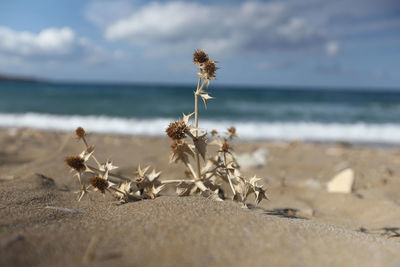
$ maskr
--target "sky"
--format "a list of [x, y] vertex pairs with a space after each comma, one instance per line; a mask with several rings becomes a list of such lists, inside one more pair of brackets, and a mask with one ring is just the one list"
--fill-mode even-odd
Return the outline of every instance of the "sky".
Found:
[[207, 1], [162, 1], [118, 0], [114, 1], [88, 0], [0, 0], [0, 73], [30, 76], [65, 81], [126, 82], [183, 83], [192, 83], [196, 78], [196, 69], [192, 62], [192, 54], [195, 48], [204, 48], [211, 58], [218, 61], [217, 84], [272, 86], [387, 88], [400, 88], [400, 0], [334, 0], [228, 1], [221, 0]]

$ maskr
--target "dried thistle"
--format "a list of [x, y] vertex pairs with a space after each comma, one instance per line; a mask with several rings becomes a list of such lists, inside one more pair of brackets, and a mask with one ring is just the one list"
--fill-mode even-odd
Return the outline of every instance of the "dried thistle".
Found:
[[[66, 164], [76, 171], [76, 175], [81, 186], [79, 193], [78, 202], [82, 199], [84, 195], [88, 195], [89, 191], [90, 185], [94, 186], [95, 191], [99, 191], [105, 195], [106, 190], [110, 192], [123, 203], [140, 200], [146, 198], [153, 198], [157, 197], [164, 186], [158, 179], [160, 176], [160, 172], [153, 172], [149, 174], [145, 173], [147, 167], [144, 171], [139, 168], [138, 170], [141, 174], [141, 179], [135, 179], [111, 172], [117, 168], [109, 159], [104, 163], [100, 163], [93, 154], [94, 152], [94, 145], [89, 145], [85, 137], [88, 136], [82, 127], [78, 127], [75, 132], [79, 140], [83, 141], [86, 147], [84, 151], [77, 156], [70, 156], [66, 158]], [[95, 165], [90, 165], [90, 160], [92, 160]]]
[[225, 138], [224, 142], [221, 147], [221, 152], [225, 153], [229, 153], [231, 148], [230, 147], [230, 146], [226, 139]]
[[232, 137], [239, 137], [236, 132], [236, 128], [233, 126], [232, 126], [229, 128], [228, 129], [226, 135], [227, 133], [228, 137], [230, 140], [234, 138]]
[[214, 80], [216, 78], [215, 73], [215, 72], [220, 68], [216, 67], [215, 62], [214, 60], [208, 60], [204, 65], [203, 69], [204, 71], [204, 75], [203, 77], [208, 80]]
[[[255, 177], [249, 180], [242, 176], [235, 158], [229, 141], [238, 136], [235, 127], [230, 127], [227, 132], [227, 137], [222, 139], [214, 129], [211, 133], [214, 139], [210, 144], [215, 144], [219, 146], [218, 154], [206, 160], [206, 154], [208, 142], [206, 136], [206, 132], [199, 130], [198, 121], [199, 116], [198, 103], [198, 98], [201, 97], [207, 109], [207, 101], [213, 98], [203, 88], [209, 85], [211, 80], [215, 80], [215, 73], [218, 68], [215, 64], [215, 60], [210, 60], [207, 55], [203, 50], [196, 50], [194, 56], [193, 61], [199, 68], [197, 89], [194, 94], [195, 99], [194, 112], [194, 125], [189, 125], [189, 119], [192, 114], [184, 117], [183, 122], [177, 122], [171, 123], [166, 131], [168, 136], [174, 140], [171, 146], [170, 163], [183, 162], [187, 169], [185, 172], [186, 180], [176, 180], [162, 181], [165, 183], [177, 183], [176, 191], [179, 196], [186, 196], [195, 194], [199, 194], [205, 197], [216, 200], [221, 200], [225, 198], [225, 194], [221, 186], [221, 182], [228, 183], [233, 195], [233, 200], [243, 202], [244, 204], [250, 194], [254, 195], [256, 204], [266, 197], [264, 189], [256, 183], [259, 179]], [[205, 166], [201, 166], [201, 157], [205, 162]], [[194, 161], [196, 169], [190, 163]], [[191, 142], [186, 139], [187, 136]]]
[[109, 184], [107, 180], [102, 178], [98, 176], [92, 176], [94, 177], [90, 178], [90, 183], [91, 185], [102, 193], [104, 194], [106, 190], [109, 186]]
[[167, 135], [174, 140], [178, 140], [183, 139], [186, 137], [185, 132], [187, 131], [187, 127], [185, 122], [183, 121], [176, 121], [174, 122], [169, 124], [168, 128], [166, 130]]
[[80, 156], [68, 156], [65, 161], [66, 161], [67, 165], [69, 166], [73, 169], [77, 171], [78, 173], [82, 172], [86, 169], [85, 162], [84, 158], [83, 158]]
[[87, 134], [85, 130], [81, 127], [78, 127], [75, 131], [76, 135], [78, 139], [79, 140], [83, 138], [85, 138], [85, 137]]
[[203, 64], [209, 60], [208, 56], [205, 52], [205, 51], [201, 49], [196, 49], [193, 55], [193, 63], [198, 65]]
[[83, 141], [87, 148], [88, 146], [89, 148], [89, 145], [86, 139], [87, 134], [85, 130], [81, 127], [78, 127], [75, 131], [75, 133], [79, 142], [79, 140], [83, 140]]

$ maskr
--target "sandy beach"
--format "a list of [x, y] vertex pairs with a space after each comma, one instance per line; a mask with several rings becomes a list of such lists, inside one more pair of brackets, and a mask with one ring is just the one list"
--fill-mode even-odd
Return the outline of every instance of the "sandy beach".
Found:
[[[258, 207], [251, 205], [246, 209], [231, 201], [217, 202], [201, 197], [177, 197], [172, 189], [165, 190], [160, 198], [118, 205], [109, 194], [104, 198], [97, 192], [91, 193], [92, 201], [86, 198], [77, 203], [78, 183], [64, 162], [67, 156], [81, 152], [85, 146], [77, 142], [73, 134], [40, 131], [28, 129], [2, 129], [0, 136], [0, 266], [77, 266], [81, 265], [104, 266], [345, 266], [400, 266], [400, 151], [398, 147], [358, 146], [342, 143], [275, 142], [271, 141], [255, 142], [237, 141], [234, 145], [234, 151], [239, 155], [261, 149], [267, 152], [266, 165], [243, 168], [243, 174], [261, 176], [267, 189], [269, 201], [262, 201]], [[138, 165], [155, 167], [163, 173], [161, 179], [184, 179], [184, 168], [179, 164], [169, 165], [168, 160], [170, 141], [166, 138], [91, 134], [90, 142], [96, 145], [96, 155], [101, 160], [111, 159], [119, 168], [118, 173], [132, 175]], [[348, 194], [327, 192], [326, 185], [337, 173], [349, 167], [356, 173], [352, 193]], [[254, 204], [253, 199], [249, 199], [249, 204]]]

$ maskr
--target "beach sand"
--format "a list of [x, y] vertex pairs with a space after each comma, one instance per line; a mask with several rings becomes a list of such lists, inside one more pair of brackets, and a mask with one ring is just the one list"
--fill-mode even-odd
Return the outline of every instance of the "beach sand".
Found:
[[[262, 148], [268, 151], [267, 164], [259, 168], [252, 167], [242, 171], [247, 175], [262, 177], [270, 200], [261, 202], [257, 208], [251, 205], [246, 209], [231, 201], [217, 202], [201, 197], [175, 197], [172, 189], [165, 191], [163, 196], [156, 199], [119, 205], [108, 195], [105, 199], [97, 192], [91, 193], [93, 202], [86, 198], [77, 203], [78, 183], [64, 162], [66, 156], [80, 153], [84, 148], [71, 134], [39, 131], [27, 129], [2, 129], [0, 136], [0, 266], [77, 266], [81, 265], [104, 266], [314, 266], [400, 266], [400, 260], [400, 207], [400, 150], [396, 147], [380, 147], [354, 146], [342, 143], [324, 144], [297, 142], [247, 142], [241, 141], [234, 143], [234, 152], [240, 154]], [[138, 165], [144, 166], [151, 165], [162, 171], [162, 179], [175, 179], [184, 177], [182, 164], [168, 165], [170, 139], [158, 137], [139, 137], [92, 134], [89, 142], [96, 145], [96, 157], [102, 160], [112, 159], [121, 174], [133, 174]], [[355, 183], [351, 194], [327, 193], [326, 184], [340, 170], [351, 167], [355, 172]], [[47, 206], [67, 208], [72, 210], [54, 210]]]

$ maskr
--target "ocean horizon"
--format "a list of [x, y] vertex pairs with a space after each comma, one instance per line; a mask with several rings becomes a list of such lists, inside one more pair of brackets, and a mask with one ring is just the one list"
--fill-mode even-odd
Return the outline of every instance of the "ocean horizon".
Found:
[[[216, 86], [212, 84], [208, 90], [215, 99], [208, 101], [208, 111], [200, 104], [200, 127], [209, 130], [215, 129], [222, 132], [228, 127], [235, 125], [239, 134], [243, 140], [269, 140], [340, 141], [360, 143], [400, 144], [400, 91], [391, 90], [363, 90], [339, 88], [311, 88], [235, 86]], [[85, 127], [89, 132], [140, 135], [160, 136], [165, 134], [165, 129], [171, 121], [181, 118], [183, 112], [187, 114], [193, 111], [193, 97], [194, 85], [150, 84], [89, 83], [21, 82], [0, 82], [0, 128], [27, 127], [43, 130], [72, 131], [78, 126]]]

